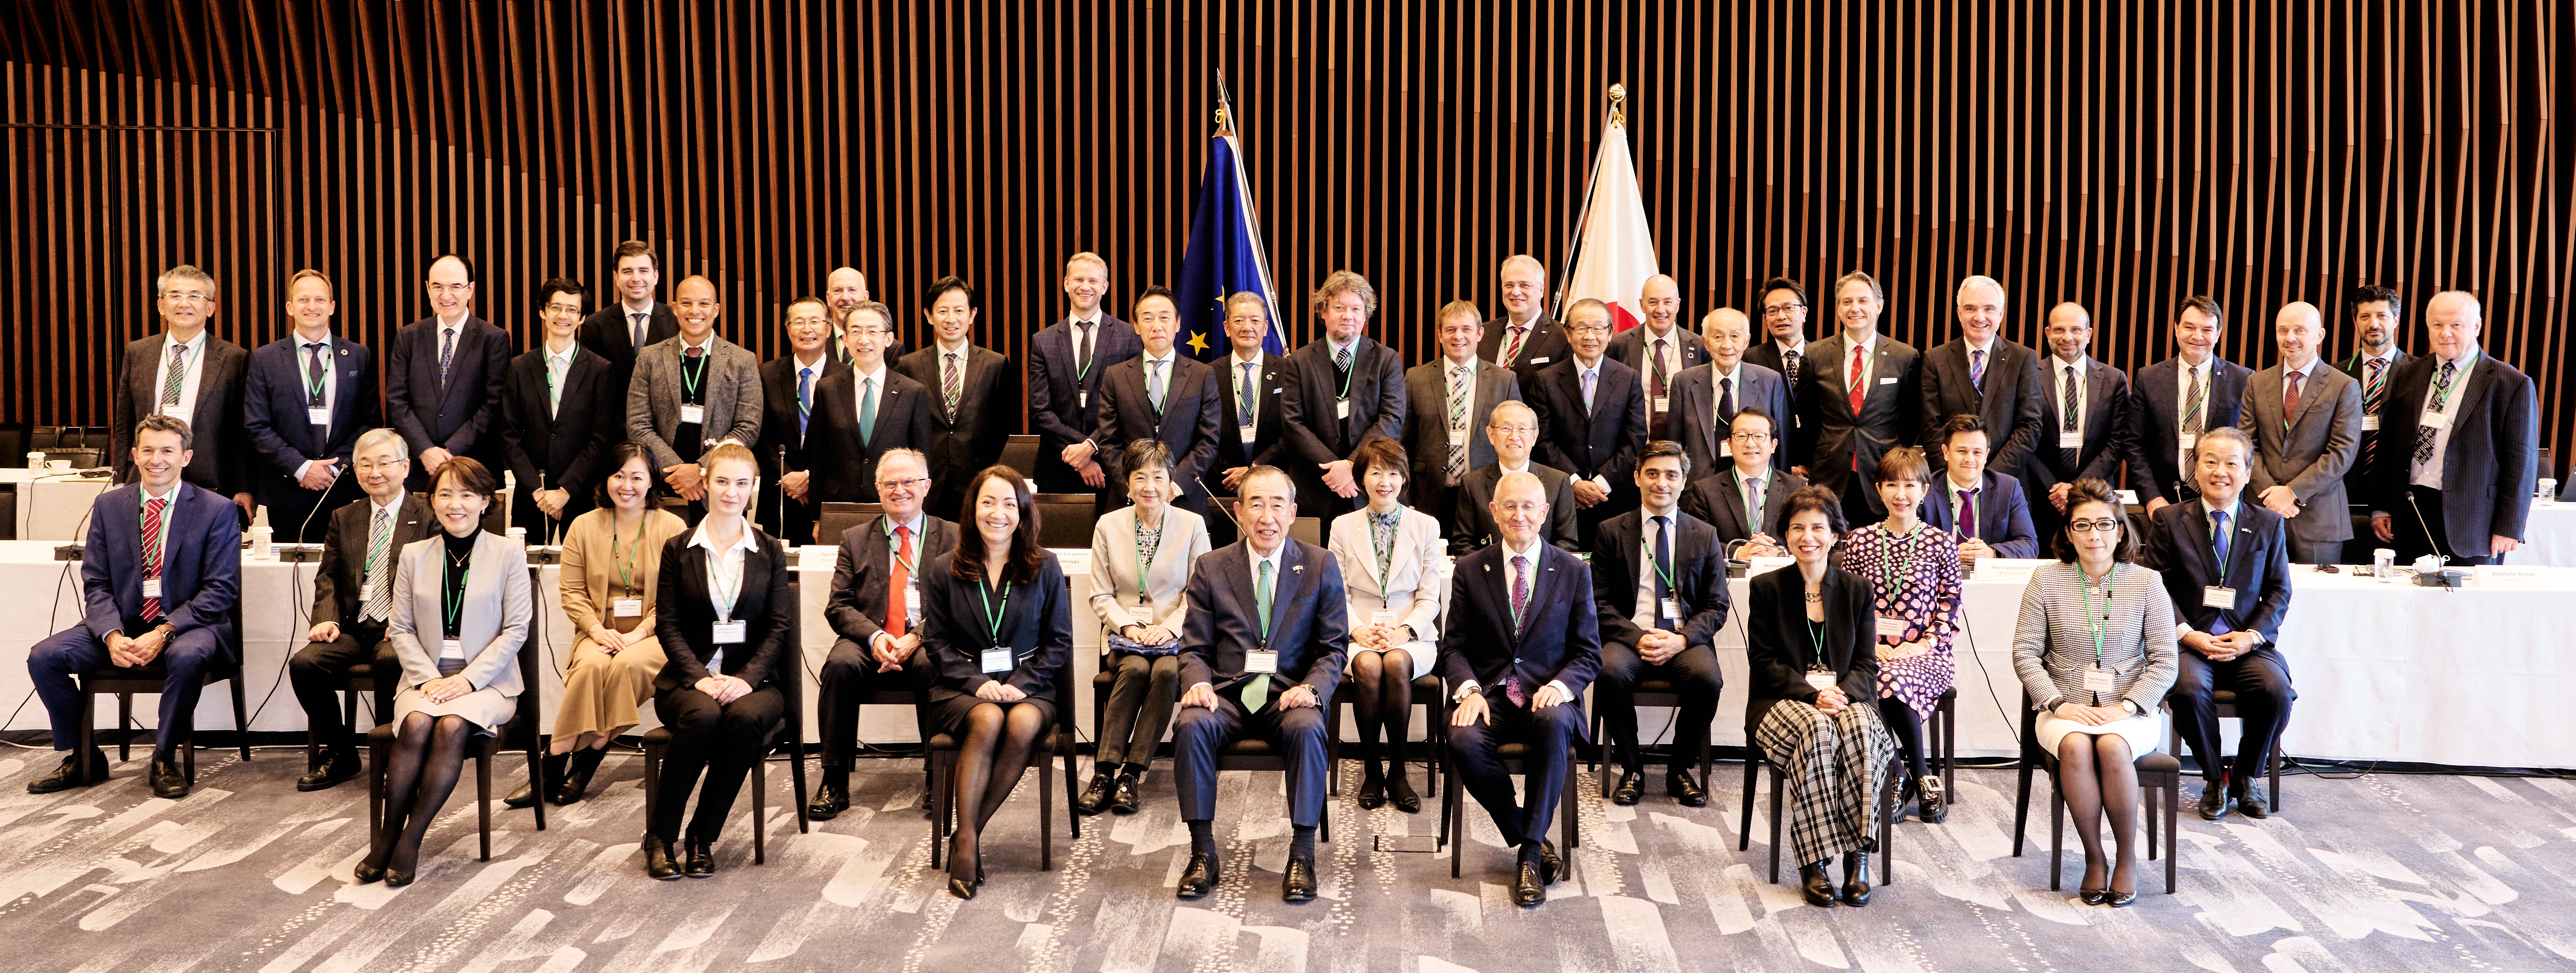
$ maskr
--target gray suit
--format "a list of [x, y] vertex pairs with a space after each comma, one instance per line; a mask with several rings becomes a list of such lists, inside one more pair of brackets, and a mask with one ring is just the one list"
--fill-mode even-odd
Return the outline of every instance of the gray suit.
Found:
[[476, 537], [460, 612], [459, 640], [466, 653], [466, 665], [459, 673], [477, 689], [443, 704], [431, 703], [418, 687], [440, 676], [438, 663], [443, 632], [445, 539], [438, 533], [403, 547], [393, 590], [394, 614], [385, 634], [402, 666], [402, 687], [396, 700], [396, 719], [415, 711], [435, 716], [458, 715], [487, 730], [506, 724], [517, 711], [516, 699], [525, 689], [517, 659], [533, 614], [532, 588], [523, 545], [487, 531]]
[[[1411, 368], [1404, 373], [1407, 409], [1402, 442], [1412, 468], [1406, 474], [1411, 494], [1410, 506], [1439, 518], [1446, 531], [1454, 502], [1455, 488], [1445, 482], [1448, 453], [1447, 372], [1452, 367], [1444, 356]], [[1493, 448], [1483, 433], [1495, 405], [1505, 401], [1523, 402], [1519, 381], [1511, 370], [1479, 357], [1475, 365], [1475, 381], [1467, 411], [1467, 463], [1460, 480], [1473, 471], [1496, 462]]]
[[2341, 560], [2342, 542], [2353, 536], [2344, 475], [2358, 455], [2362, 411], [2360, 383], [2319, 359], [2303, 381], [2297, 416], [2283, 417], [2284, 366], [2276, 365], [2254, 374], [2245, 385], [2238, 427], [2256, 442], [2247, 497], [2257, 504], [2262, 493], [2277, 484], [2291, 487], [2301, 509], [2286, 524], [2294, 561], [2301, 563], [2335, 563]]
[[[1673, 410], [1669, 428], [1671, 438], [1683, 446], [1693, 481], [1731, 468], [1731, 453], [1722, 448], [1731, 435], [1731, 414], [1720, 415], [1724, 391], [1713, 363], [1685, 370], [1676, 376], [1670, 388]], [[1760, 408], [1771, 417], [1775, 439], [1783, 437], [1789, 426], [1787, 382], [1777, 371], [1743, 361], [1734, 377], [1741, 387], [1734, 389], [1736, 408]], [[1785, 447], [1774, 447], [1773, 466], [1785, 472], [1788, 465]]]
[[[644, 446], [652, 453], [657, 468], [679, 465], [684, 462], [670, 440], [681, 424], [683, 339], [676, 337], [651, 345], [639, 353], [625, 399], [629, 440]], [[730, 438], [748, 447], [759, 441], [765, 399], [757, 359], [747, 350], [719, 336], [711, 336], [703, 388], [702, 451]]]

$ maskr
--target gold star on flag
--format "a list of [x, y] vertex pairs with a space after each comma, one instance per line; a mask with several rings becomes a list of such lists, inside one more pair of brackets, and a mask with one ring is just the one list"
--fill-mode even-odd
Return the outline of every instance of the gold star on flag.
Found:
[[1209, 348], [1205, 338], [1205, 334], [1201, 332], [1193, 332], [1188, 344], [1198, 356], [1203, 356], [1208, 352]]

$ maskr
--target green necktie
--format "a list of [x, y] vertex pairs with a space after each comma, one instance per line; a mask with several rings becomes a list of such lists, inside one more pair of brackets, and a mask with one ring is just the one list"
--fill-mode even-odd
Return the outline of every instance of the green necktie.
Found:
[[873, 429], [876, 418], [876, 405], [874, 398], [873, 377], [863, 378], [863, 388], [860, 394], [859, 421], [863, 446], [873, 440]]
[[[1258, 562], [1259, 570], [1256, 586], [1256, 609], [1260, 619], [1263, 649], [1266, 650], [1266, 642], [1270, 629], [1273, 590], [1271, 562], [1265, 560]], [[1258, 712], [1267, 700], [1270, 678], [1268, 674], [1255, 674], [1240, 696], [1246, 712]]]

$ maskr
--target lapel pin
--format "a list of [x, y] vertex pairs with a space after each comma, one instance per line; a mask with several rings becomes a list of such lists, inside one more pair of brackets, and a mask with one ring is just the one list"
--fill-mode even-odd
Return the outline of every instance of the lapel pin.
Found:
[[1482, 566], [1484, 570], [1489, 573], [1492, 571], [1492, 566], [1489, 564]]
[[1301, 574], [1303, 570], [1303, 565], [1292, 566], [1292, 572]]

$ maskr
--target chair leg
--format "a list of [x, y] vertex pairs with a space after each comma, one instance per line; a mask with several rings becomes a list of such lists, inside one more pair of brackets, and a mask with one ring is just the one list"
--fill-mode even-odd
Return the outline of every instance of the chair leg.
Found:
[[2157, 841], [2159, 830], [2158, 811], [2159, 799], [2157, 795], [2163, 791], [2163, 787], [2155, 785], [2142, 785], [2141, 789], [2148, 803], [2145, 816], [2147, 856], [2152, 862], [2159, 854]]
[[1052, 817], [1053, 791], [1045, 785], [1046, 769], [1042, 766], [1037, 770], [1037, 788], [1039, 800], [1039, 829], [1041, 833], [1041, 871], [1052, 871]]
[[1741, 810], [1739, 824], [1739, 851], [1749, 850], [1750, 832], [1750, 819], [1754, 809], [1755, 793], [1763, 761], [1758, 751], [1748, 748], [1741, 791]]
[[1903, 775], [1903, 765], [1899, 759], [1891, 759], [1891, 770], [1880, 800], [1878, 847], [1879, 861], [1882, 873], [1879, 885], [1892, 885], [1893, 861], [1892, 839], [1894, 818], [1901, 807], [1899, 785]]
[[2054, 891], [2062, 889], [2063, 832], [2065, 821], [2063, 797], [2052, 778], [2050, 801], [2052, 821], [2052, 853], [2050, 889]]
[[[181, 715], [179, 732], [174, 734], [175, 746], [179, 753], [183, 764], [183, 776], [192, 788], [196, 782], [194, 762], [195, 745], [193, 741], [193, 713]], [[158, 753], [157, 746], [154, 752]]]
[[1611, 789], [1608, 779], [1608, 775], [1599, 773], [1600, 761], [1607, 758], [1608, 743], [1603, 740], [1600, 731], [1601, 718], [1597, 709], [1589, 715], [1590, 738], [1596, 743], [1595, 758], [1590, 765], [1599, 779], [1600, 796], [1605, 799], [1610, 796]]
[[246, 762], [252, 760], [252, 752], [248, 740], [249, 728], [247, 724], [244, 694], [244, 680], [237, 665], [233, 674], [227, 681], [230, 685], [238, 738], [238, 751], [240, 759]]
[[2018, 779], [2013, 836], [2013, 857], [2020, 857], [2023, 852], [2033, 772], [2029, 757], [2026, 753], [2017, 772]]
[[2268, 753], [2267, 772], [2271, 810], [2278, 812], [2282, 807], [2280, 785], [2281, 752], [2277, 737]]
[[1785, 788], [1785, 772], [1774, 764], [1771, 769], [1772, 801], [1770, 820], [1770, 880], [1774, 885], [1780, 881], [1781, 841], [1783, 833], [1783, 799]]
[[480, 843], [480, 861], [489, 861], [491, 856], [490, 797], [490, 750], [486, 748], [476, 755], [477, 773], [477, 797], [476, 802]]
[[1449, 845], [1452, 859], [1452, 878], [1458, 878], [1461, 874], [1461, 860], [1465, 851], [1463, 841], [1463, 821], [1460, 804], [1460, 795], [1464, 789], [1456, 783], [1454, 764], [1448, 768], [1452, 776], [1452, 787], [1449, 795], [1442, 805], [1441, 841]]
[[755, 763], [750, 778], [754, 816], [753, 825], [754, 831], [755, 865], [765, 864], [766, 784], [767, 761], [765, 752]]
[[[810, 825], [806, 810], [808, 795], [806, 761], [800, 740], [793, 745], [793, 754], [791, 758], [791, 770], [794, 804], [800, 834], [809, 833]], [[797, 735], [801, 737], [801, 730]]]
[[80, 778], [84, 785], [98, 783], [91, 779], [90, 769], [94, 762], [91, 758], [97, 754], [94, 720], [96, 695], [84, 682], [81, 694], [81, 710], [79, 740], [75, 752], [80, 770]]
[[2168, 787], [2162, 810], [2165, 821], [2164, 834], [2165, 850], [2165, 874], [2168, 894], [2173, 894], [2176, 887], [2178, 819], [2179, 802], [2179, 772], [2171, 778], [2173, 784]]
[[[1078, 842], [1081, 837], [1081, 819], [1076, 800], [1076, 756], [1072, 745], [1065, 741], [1070, 734], [1060, 731], [1058, 753], [1061, 759], [1061, 775], [1071, 838]], [[1039, 769], [1039, 787], [1044, 791], [1046, 771], [1042, 763]]]
[[658, 748], [649, 745], [644, 748], [644, 780], [643, 784], [645, 805], [644, 812], [648, 834], [654, 821], [659, 792], [658, 784], [663, 756], [662, 751]]
[[370, 820], [370, 854], [380, 851], [383, 809], [385, 801], [388, 748], [371, 744], [369, 750], [370, 761], [368, 770], [369, 786], [368, 796]]
[[[1568, 773], [1564, 785], [1564, 792], [1560, 800], [1559, 809], [1564, 842], [1568, 852], [1580, 847], [1581, 840], [1579, 816], [1572, 811], [1577, 805], [1577, 786], [1573, 775]], [[1569, 752], [1569, 759], [1574, 755]]]
[[132, 701], [132, 693], [118, 693], [119, 711], [120, 762], [130, 761], [130, 746], [133, 738], [131, 705]]

